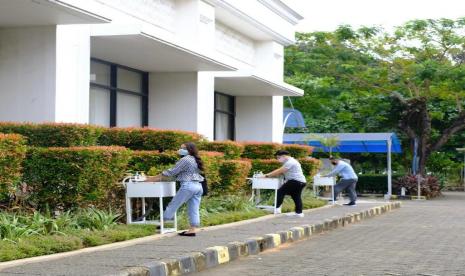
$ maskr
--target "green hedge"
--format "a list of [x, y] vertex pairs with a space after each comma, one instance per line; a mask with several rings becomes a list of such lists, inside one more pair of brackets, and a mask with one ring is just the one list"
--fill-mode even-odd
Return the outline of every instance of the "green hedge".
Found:
[[226, 160], [221, 163], [219, 170], [221, 181], [218, 185], [212, 187], [212, 192], [217, 194], [230, 193], [237, 193], [250, 191], [247, 184], [247, 178], [250, 172], [251, 168], [251, 164], [249, 161], [239, 160]]
[[289, 144], [268, 143], [262, 142], [243, 142], [244, 150], [242, 156], [243, 158], [252, 159], [275, 159], [275, 153], [279, 150], [285, 150], [289, 152], [292, 157], [297, 158], [303, 158], [307, 157], [311, 155], [313, 151], [313, 147], [305, 145]]
[[216, 152], [221, 152], [225, 154], [225, 158], [230, 159], [236, 159], [240, 158], [244, 151], [244, 145], [241, 144], [236, 142], [230, 141], [214, 141], [212, 142], [206, 142], [199, 144], [199, 148], [202, 150]]
[[243, 158], [252, 159], [273, 159], [275, 156], [276, 151], [280, 150], [282, 146], [281, 144], [273, 143], [250, 142], [246, 142], [242, 144], [244, 145], [244, 151], [242, 155]]
[[176, 152], [172, 151], [168, 151], [161, 153], [157, 151], [132, 151], [130, 160], [128, 166], [128, 171], [142, 171], [146, 173], [153, 167], [157, 167], [175, 164], [177, 160], [179, 160], [179, 156]]
[[[365, 174], [363, 175], [359, 175], [357, 184], [356, 189], [358, 193], [381, 194], [386, 194], [388, 187], [387, 179], [387, 175], [371, 174]], [[403, 175], [392, 175], [392, 179], [393, 183]], [[393, 194], [397, 193], [397, 191], [393, 191]]]
[[313, 182], [313, 176], [317, 173], [321, 166], [322, 165], [320, 160], [315, 158], [307, 157], [305, 158], [299, 158], [298, 161], [300, 162], [303, 172], [307, 179], [307, 183], [309, 183]]
[[53, 210], [58, 208], [69, 209], [92, 205], [103, 208], [120, 209], [124, 204], [124, 189], [119, 182], [124, 176], [130, 156], [130, 151], [121, 147], [71, 147], [67, 148], [34, 148], [29, 151], [24, 166], [24, 181], [33, 188], [32, 199], [41, 210], [48, 206]]
[[[264, 160], [257, 159], [257, 160], [251, 160], [252, 166], [249, 176], [252, 176], [254, 172], [259, 171], [264, 173], [268, 173], [281, 167], [283, 165], [278, 161], [274, 159], [270, 159]], [[297, 159], [300, 163], [302, 167], [302, 170], [307, 179], [308, 182], [311, 182], [311, 178], [316, 174], [321, 165], [320, 161], [317, 159], [308, 157], [306, 158], [301, 158]]]
[[305, 145], [291, 144], [285, 144], [281, 146], [281, 149], [288, 151], [292, 157], [297, 158], [303, 158], [307, 157], [311, 155], [313, 151], [313, 147]]
[[109, 128], [104, 130], [99, 139], [99, 144], [109, 146], [123, 146], [135, 150], [155, 150], [160, 151], [175, 150], [179, 149], [180, 145], [187, 142], [193, 142], [197, 143], [205, 140], [204, 137], [198, 134], [192, 132], [168, 130], [163, 130], [148, 128]]
[[17, 134], [4, 134], [0, 133], [0, 201], [8, 199], [10, 194], [14, 192], [21, 178], [22, 166], [26, 153], [25, 141], [23, 137]]
[[81, 124], [57, 123], [44, 123], [40, 124], [26, 123], [18, 123], [0, 122], [0, 132], [5, 133], [14, 133], [19, 134], [25, 137], [28, 145], [30, 146], [47, 147], [61, 147], [84, 146], [92, 146], [97, 144], [97, 140], [105, 128], [101, 127]]
[[221, 164], [224, 159], [224, 154], [216, 152], [201, 152], [200, 155], [204, 164], [205, 174], [208, 181], [209, 189], [213, 191], [213, 187], [220, 185], [221, 181], [221, 177], [219, 172]]

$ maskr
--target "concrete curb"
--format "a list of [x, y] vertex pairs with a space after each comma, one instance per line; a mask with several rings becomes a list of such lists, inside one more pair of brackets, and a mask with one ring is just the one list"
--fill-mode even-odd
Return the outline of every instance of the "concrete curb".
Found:
[[125, 269], [118, 276], [159, 276], [180, 275], [200, 271], [233, 261], [241, 257], [245, 257], [249, 255], [256, 255], [264, 251], [281, 246], [282, 244], [307, 239], [314, 235], [359, 222], [366, 219], [383, 214], [390, 211], [401, 207], [401, 202], [392, 202], [387, 204], [356, 213], [349, 213], [342, 217], [335, 217], [328, 219], [321, 223], [294, 227], [288, 230], [264, 235], [260, 237], [253, 237], [241, 242], [231, 242], [226, 245], [207, 248], [201, 252], [195, 252], [173, 259], [167, 259]]

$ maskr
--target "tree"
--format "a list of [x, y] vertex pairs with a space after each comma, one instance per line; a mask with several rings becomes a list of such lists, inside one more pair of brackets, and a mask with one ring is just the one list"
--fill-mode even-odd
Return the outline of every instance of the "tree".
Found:
[[[286, 49], [286, 72], [287, 80], [313, 94], [324, 86], [325, 82], [336, 84], [339, 93], [350, 93], [354, 97], [360, 98], [364, 96], [370, 99], [381, 97], [390, 105], [389, 112], [382, 114], [381, 122], [385, 127], [397, 127], [411, 140], [417, 139], [419, 143], [418, 149], [420, 173], [424, 176], [427, 158], [434, 152], [442, 148], [453, 135], [465, 129], [465, 113], [464, 108], [465, 86], [465, 19], [453, 20], [442, 19], [438, 20], [412, 20], [390, 33], [375, 27], [371, 28], [365, 27], [355, 30], [348, 26], [341, 26], [333, 33], [319, 32], [298, 35], [298, 43]], [[371, 108], [371, 114], [376, 113], [375, 109]]]

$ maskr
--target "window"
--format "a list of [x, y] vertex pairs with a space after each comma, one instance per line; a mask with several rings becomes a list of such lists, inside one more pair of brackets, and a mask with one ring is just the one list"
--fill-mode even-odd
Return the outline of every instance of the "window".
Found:
[[235, 97], [216, 92], [215, 95], [215, 103], [214, 126], [214, 140], [235, 140]]
[[111, 127], [115, 126], [124, 127], [135, 127], [146, 126], [148, 122], [148, 73], [134, 69], [93, 58], [91, 61], [90, 96], [89, 123]]

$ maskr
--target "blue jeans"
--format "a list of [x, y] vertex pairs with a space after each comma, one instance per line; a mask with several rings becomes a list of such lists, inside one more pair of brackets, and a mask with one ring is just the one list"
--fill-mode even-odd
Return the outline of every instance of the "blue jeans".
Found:
[[181, 182], [181, 186], [180, 188], [172, 200], [168, 205], [165, 211], [163, 216], [165, 220], [170, 220], [174, 219], [174, 215], [178, 209], [181, 205], [187, 202], [188, 211], [188, 215], [191, 227], [200, 227], [200, 216], [199, 211], [201, 199], [203, 192], [201, 183], [197, 182]]

